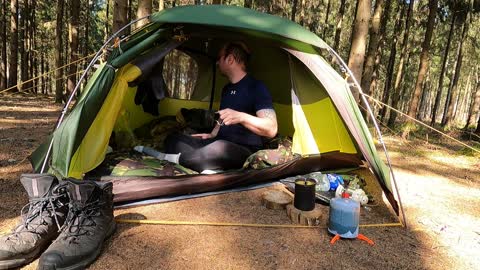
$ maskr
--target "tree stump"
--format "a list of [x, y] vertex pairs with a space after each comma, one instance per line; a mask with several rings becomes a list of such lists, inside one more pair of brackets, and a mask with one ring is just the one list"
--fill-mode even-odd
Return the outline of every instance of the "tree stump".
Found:
[[311, 211], [303, 211], [296, 208], [295, 208], [293, 204], [289, 204], [286, 208], [287, 214], [292, 222], [296, 224], [299, 224], [309, 226], [316, 226], [320, 225], [322, 221], [322, 217], [326, 215], [325, 211], [322, 211], [322, 210], [321, 206], [317, 204], [313, 210]]
[[284, 191], [278, 190], [269, 190], [262, 194], [262, 205], [269, 209], [285, 209], [287, 205], [292, 203], [293, 199], [292, 195], [288, 194]]

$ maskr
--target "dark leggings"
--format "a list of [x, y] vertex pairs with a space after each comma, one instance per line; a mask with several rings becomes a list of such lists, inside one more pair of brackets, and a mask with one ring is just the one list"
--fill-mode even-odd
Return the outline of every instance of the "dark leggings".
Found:
[[179, 160], [181, 165], [199, 172], [209, 169], [212, 170], [225, 170], [242, 168], [245, 161], [253, 152], [252, 150], [244, 146], [233, 143], [229, 141], [217, 139], [203, 139], [177, 133], [168, 136], [165, 141], [165, 145], [166, 153], [172, 154], [181, 153]]

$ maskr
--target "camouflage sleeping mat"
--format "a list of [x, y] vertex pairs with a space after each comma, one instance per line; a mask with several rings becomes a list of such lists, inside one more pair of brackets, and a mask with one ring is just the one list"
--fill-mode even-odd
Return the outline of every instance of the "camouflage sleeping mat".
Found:
[[186, 175], [193, 174], [198, 174], [197, 172], [177, 164], [143, 155], [135, 151], [125, 151], [121, 152], [108, 153], [103, 163], [95, 169], [87, 174], [86, 177], [114, 176], [148, 176], [153, 177]]

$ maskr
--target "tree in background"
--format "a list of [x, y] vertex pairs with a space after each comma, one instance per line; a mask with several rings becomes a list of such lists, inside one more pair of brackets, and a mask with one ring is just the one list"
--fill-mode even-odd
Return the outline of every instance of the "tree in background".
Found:
[[63, 28], [64, 0], [57, 0], [56, 21], [56, 28], [55, 47], [57, 48], [55, 51], [55, 67], [56, 69], [55, 76], [57, 79], [55, 85], [55, 103], [61, 103], [64, 97], [63, 92], [63, 69], [59, 68], [63, 66], [62, 50], [63, 46], [63, 40], [62, 36]]
[[[138, 0], [137, 19], [140, 18], [144, 17], [152, 13], [152, 0]], [[150, 21], [147, 19], [143, 19], [145, 20], [141, 20], [136, 23], [136, 27], [139, 28], [144, 25], [148, 23]]]
[[[426, 28], [424, 40], [422, 44], [422, 52], [420, 56], [420, 63], [413, 95], [408, 114], [411, 117], [415, 118], [417, 114], [418, 106], [424, 81], [425, 76], [428, 70], [430, 58], [429, 51], [430, 51], [431, 41], [435, 24], [435, 19], [437, 14], [438, 4], [438, 0], [429, 0], [429, 15]], [[411, 129], [408, 126], [404, 131], [404, 132], [402, 137], [406, 137]]]
[[454, 108], [456, 101], [458, 93], [458, 81], [460, 76], [461, 68], [463, 60], [463, 46], [466, 39], [469, 26], [468, 19], [470, 12], [470, 4], [464, 6], [459, 10], [462, 10], [463, 15], [462, 32], [458, 45], [456, 59], [455, 68], [453, 78], [451, 81], [451, 86], [449, 90], [450, 94], [449, 93], [450, 98], [447, 98], [447, 101], [445, 105], [445, 111], [444, 116], [442, 119], [442, 127], [450, 127], [453, 118], [454, 112]]
[[[405, 59], [408, 58], [409, 50], [408, 44], [409, 44], [410, 29], [413, 13], [414, 0], [410, 0], [407, 13], [405, 20], [405, 27], [403, 30], [403, 38], [401, 48], [402, 48], [396, 77], [394, 86], [391, 93], [392, 101], [392, 107], [397, 108], [401, 97], [400, 94], [400, 82], [402, 81], [404, 68], [405, 68]], [[394, 126], [397, 115], [396, 111], [391, 111], [388, 123], [389, 128]]]
[[[128, 5], [127, 0], [114, 0], [113, 22], [112, 28], [112, 32], [115, 33], [128, 23], [127, 19], [128, 13]], [[120, 36], [128, 32], [125, 28], [125, 30], [121, 32]]]
[[372, 22], [370, 30], [370, 39], [366, 56], [365, 64], [362, 77], [362, 81], [361, 85], [362, 89], [367, 95], [371, 95], [372, 91], [370, 87], [372, 82], [372, 77], [374, 72], [379, 46], [380, 36], [380, 29], [381, 23], [387, 24], [385, 21], [381, 22], [382, 15], [385, 5], [384, 0], [376, 0], [375, 5], [374, 14], [372, 18]]
[[[80, 5], [80, 1], [74, 0], [70, 1], [71, 14], [69, 26], [70, 63], [76, 62], [78, 58], [78, 46], [79, 44], [78, 39], [79, 27]], [[73, 64], [69, 66], [69, 70], [67, 80], [67, 97], [74, 90], [76, 83], [77, 64]]]
[[7, 76], [6, 72], [7, 70], [7, 51], [6, 53], [7, 45], [6, 22], [7, 13], [6, 4], [6, 0], [1, 0], [0, 3], [0, 59], [0, 89], [4, 89], [6, 88], [8, 83], [7, 80]]
[[[354, 29], [352, 33], [352, 42], [350, 51], [350, 55], [348, 61], [348, 65], [359, 84], [363, 83], [362, 82], [362, 76], [364, 60], [365, 58], [366, 42], [368, 34], [370, 16], [371, 2], [370, 0], [358, 0], [357, 5], [357, 10], [355, 20]], [[358, 89], [354, 89], [353, 92], [356, 101], [359, 103], [360, 99], [360, 95]]]
[[10, 10], [11, 14], [10, 19], [10, 57], [8, 62], [9, 66], [8, 71], [9, 69], [8, 82], [8, 87], [14, 87], [12, 91], [16, 91], [18, 89], [15, 87], [17, 84], [17, 76], [18, 46], [18, 0], [11, 0], [10, 5]]

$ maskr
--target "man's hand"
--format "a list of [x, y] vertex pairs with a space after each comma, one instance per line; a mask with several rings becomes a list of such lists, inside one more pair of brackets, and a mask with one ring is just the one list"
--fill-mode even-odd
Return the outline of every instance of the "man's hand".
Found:
[[219, 111], [218, 112], [223, 125], [227, 125], [242, 124], [245, 120], [247, 114], [242, 112], [227, 108]]
[[195, 137], [203, 139], [208, 139], [213, 138], [212, 134], [208, 133], [201, 133], [199, 134], [191, 134], [192, 137]]

